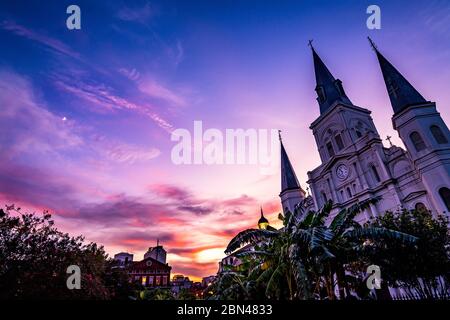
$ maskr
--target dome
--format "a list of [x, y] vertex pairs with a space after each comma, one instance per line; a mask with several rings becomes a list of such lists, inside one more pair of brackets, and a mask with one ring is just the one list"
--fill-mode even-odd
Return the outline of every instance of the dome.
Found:
[[268, 223], [268, 221], [264, 216], [260, 216], [262, 217], [258, 220], [258, 224], [264, 223]]
[[264, 217], [262, 207], [261, 210], [261, 216], [259, 220], [258, 221], [258, 225], [259, 229], [266, 229], [269, 224], [268, 220]]

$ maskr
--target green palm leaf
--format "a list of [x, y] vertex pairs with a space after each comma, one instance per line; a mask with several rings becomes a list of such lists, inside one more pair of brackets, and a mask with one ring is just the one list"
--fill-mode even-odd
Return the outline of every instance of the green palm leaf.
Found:
[[274, 231], [259, 229], [248, 229], [241, 232], [232, 239], [228, 245], [225, 251], [226, 254], [230, 254], [241, 247], [246, 244], [256, 244], [262, 241], [267, 241], [271, 239], [279, 236], [279, 231]]
[[415, 243], [418, 239], [417, 237], [401, 232], [389, 229], [384, 228], [372, 227], [364, 228], [350, 230], [344, 232], [343, 237], [353, 240], [356, 239], [365, 239], [376, 240], [383, 239], [392, 240], [396, 240], [400, 241], [404, 243], [411, 244]]

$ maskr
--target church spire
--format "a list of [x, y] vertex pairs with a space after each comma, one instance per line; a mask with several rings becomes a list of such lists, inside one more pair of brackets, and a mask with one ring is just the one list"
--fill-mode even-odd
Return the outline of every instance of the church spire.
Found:
[[281, 137], [281, 131], [279, 131], [279, 135], [281, 150], [281, 193], [287, 190], [296, 189], [301, 189], [300, 185], [285, 149]]
[[377, 56], [391, 103], [391, 104], [395, 114], [403, 110], [409, 106], [428, 102], [403, 76], [378, 50], [373, 41], [368, 37], [369, 41]]
[[310, 39], [309, 44], [312, 50], [315, 74], [316, 82], [316, 91], [318, 96], [317, 98], [320, 108], [320, 113], [323, 114], [337, 101], [348, 104], [352, 104], [348, 97], [347, 97], [343, 88], [341, 80], [335, 79], [324, 63], [319, 56], [312, 45], [312, 40]]

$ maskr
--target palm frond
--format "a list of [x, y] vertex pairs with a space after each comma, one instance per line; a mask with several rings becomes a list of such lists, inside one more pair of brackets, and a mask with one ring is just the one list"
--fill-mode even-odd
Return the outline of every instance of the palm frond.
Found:
[[251, 258], [260, 257], [266, 257], [273, 256], [273, 253], [272, 253], [265, 251], [247, 250], [249, 251], [242, 251], [235, 254], [234, 256], [239, 258], [246, 257], [253, 257]]
[[314, 215], [313, 220], [311, 223], [311, 226], [317, 226], [324, 225], [325, 221], [329, 215], [331, 211], [333, 204], [334, 203], [330, 200], [328, 201], [327, 201], [319, 211]]
[[407, 244], [414, 244], [418, 239], [417, 237], [401, 232], [389, 229], [376, 227], [364, 227], [366, 228], [355, 229], [344, 232], [343, 237], [354, 240], [358, 239], [381, 240], [379, 239], [395, 240], [400, 241]]
[[358, 214], [369, 208], [371, 204], [376, 204], [382, 198], [378, 196], [379, 197], [375, 197], [368, 199], [364, 200], [353, 205], [349, 208], [344, 209], [339, 212], [330, 224], [330, 229], [332, 229], [335, 234], [339, 234], [344, 231], [352, 225], [353, 225], [354, 219]]
[[232, 239], [228, 245], [225, 251], [226, 254], [230, 254], [241, 247], [246, 244], [255, 244], [262, 241], [266, 241], [279, 236], [279, 232], [261, 229], [248, 229], [241, 232]]
[[271, 296], [271, 292], [276, 292], [279, 288], [279, 284], [283, 279], [285, 275], [285, 271], [286, 267], [284, 264], [279, 264], [275, 270], [273, 272], [268, 282], [267, 281], [266, 292], [266, 296]]
[[305, 266], [303, 263], [301, 255], [301, 251], [300, 247], [296, 245], [291, 245], [289, 252], [289, 258], [291, 263], [294, 276], [297, 287], [297, 296], [303, 299], [312, 299], [312, 294], [310, 284], [310, 280]]

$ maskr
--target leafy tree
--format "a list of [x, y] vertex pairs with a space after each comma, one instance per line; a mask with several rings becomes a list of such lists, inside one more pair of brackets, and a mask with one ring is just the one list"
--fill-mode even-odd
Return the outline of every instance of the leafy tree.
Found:
[[[82, 236], [72, 237], [57, 230], [47, 210], [41, 215], [24, 213], [18, 208], [7, 206], [6, 210], [0, 209], [0, 299], [7, 299], [108, 299], [116, 296], [117, 282], [107, 282], [111, 274], [106, 254], [103, 248], [94, 243], [85, 243]], [[71, 265], [76, 265], [80, 267], [81, 273], [81, 289], [69, 290], [66, 285], [67, 278], [71, 275], [66, 273], [67, 269]], [[127, 284], [122, 275], [120, 284]]]
[[431, 212], [424, 210], [408, 210], [404, 209], [396, 213], [388, 212], [382, 216], [372, 220], [367, 224], [371, 227], [387, 228], [416, 236], [418, 240], [415, 246], [409, 246], [394, 241], [380, 241], [369, 244], [364, 251], [364, 259], [369, 260], [381, 267], [383, 279], [393, 287], [403, 287], [409, 294], [414, 292], [422, 298], [448, 298], [450, 293], [450, 246], [449, 219], [443, 215], [433, 216]]
[[197, 299], [195, 294], [190, 290], [185, 288], [181, 289], [176, 298], [178, 299], [176, 300], [195, 300]]
[[226, 250], [229, 255], [246, 244], [251, 244], [248, 250], [235, 254], [236, 257], [250, 256], [257, 262], [255, 267], [246, 275], [240, 274], [237, 278], [243, 283], [253, 278], [257, 274], [256, 283], [264, 283], [266, 297], [280, 299], [336, 299], [334, 292], [336, 277], [341, 299], [349, 295], [350, 289], [347, 285], [345, 268], [350, 262], [358, 260], [359, 252], [366, 241], [395, 240], [410, 245], [417, 239], [413, 236], [397, 231], [382, 227], [368, 226], [363, 227], [353, 220], [358, 214], [380, 199], [376, 198], [364, 201], [349, 208], [342, 209], [330, 222], [326, 224], [332, 209], [332, 201], [328, 202], [318, 211], [312, 211], [306, 212], [304, 202], [298, 205], [294, 213], [287, 212], [285, 217], [281, 213], [279, 217], [283, 222], [284, 227], [278, 230], [272, 228], [267, 230], [249, 229], [241, 232], [231, 240]]
[[169, 289], [155, 288], [153, 289], [146, 289], [140, 292], [140, 298], [143, 300], [173, 300], [175, 299], [172, 293]]

